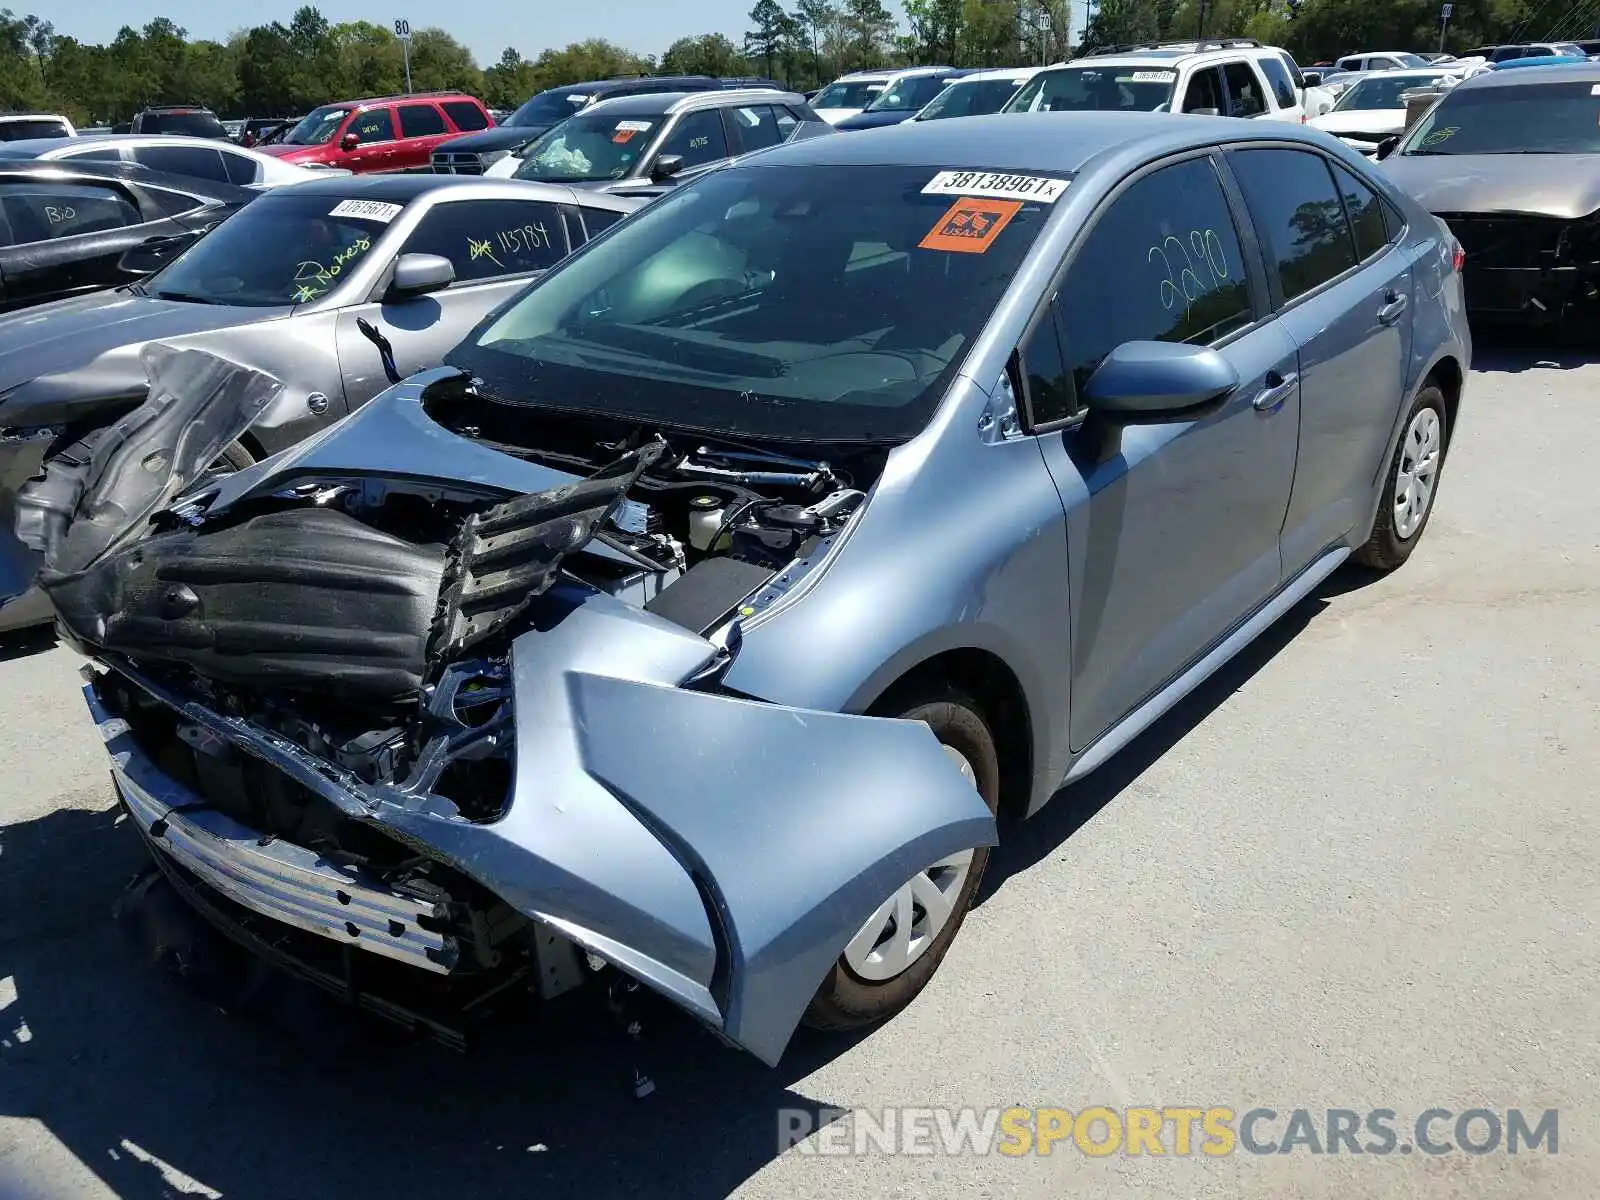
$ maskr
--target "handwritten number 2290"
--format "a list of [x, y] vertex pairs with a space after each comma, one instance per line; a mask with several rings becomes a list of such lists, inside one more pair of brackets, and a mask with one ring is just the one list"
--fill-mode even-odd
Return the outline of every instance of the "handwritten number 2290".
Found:
[[1215, 284], [1229, 280], [1229, 272], [1222, 244], [1214, 229], [1190, 231], [1187, 241], [1175, 235], [1169, 235], [1160, 243], [1151, 247], [1147, 254], [1147, 262], [1154, 264], [1159, 257], [1164, 274], [1159, 283], [1159, 294], [1164, 309], [1171, 311], [1182, 298], [1186, 314], [1193, 303], [1211, 286], [1197, 270], [1197, 266], [1205, 270]]

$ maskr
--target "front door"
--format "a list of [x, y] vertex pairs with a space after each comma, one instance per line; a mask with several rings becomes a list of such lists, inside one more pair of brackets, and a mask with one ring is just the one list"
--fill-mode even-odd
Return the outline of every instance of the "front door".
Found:
[[1297, 345], [1301, 386], [1301, 451], [1283, 537], [1286, 568], [1292, 573], [1309, 564], [1322, 550], [1344, 538], [1370, 517], [1377, 481], [1386, 463], [1399, 399], [1406, 387], [1412, 309], [1411, 261], [1390, 238], [1382, 201], [1351, 172], [1314, 152], [1283, 148], [1230, 151], [1225, 158], [1238, 181], [1259, 232], [1279, 318]]
[[[1122, 342], [1152, 339], [1214, 346], [1230, 360], [1242, 382], [1218, 409], [1191, 421], [1127, 427], [1107, 439], [1093, 421], [1045, 441], [1045, 453], [1068, 510], [1072, 671], [1070, 745], [1081, 750], [1198, 658], [1274, 591], [1283, 579], [1278, 540], [1294, 476], [1299, 408], [1294, 342], [1267, 310], [1259, 278], [1253, 283], [1234, 216], [1211, 156], [1164, 164], [1110, 199], [1066, 274], [1058, 299], [1065, 360], [1078, 395], [1102, 358]], [[1117, 303], [1106, 303], [1108, 285], [1117, 288]]]

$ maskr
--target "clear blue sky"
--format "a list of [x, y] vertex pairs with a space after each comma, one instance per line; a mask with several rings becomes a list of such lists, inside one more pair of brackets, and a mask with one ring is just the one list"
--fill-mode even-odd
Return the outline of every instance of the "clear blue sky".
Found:
[[[738, 43], [748, 25], [747, 13], [756, 0], [534, 0], [476, 0], [456, 5], [400, 0], [313, 0], [322, 13], [333, 22], [364, 19], [385, 24], [405, 16], [415, 27], [438, 24], [469, 47], [482, 65], [490, 65], [508, 44], [532, 59], [543, 49], [600, 36], [641, 53], [659, 54], [678, 36], [719, 31]], [[58, 32], [86, 42], [107, 42], [125, 24], [139, 27], [155, 16], [168, 16], [195, 38], [223, 40], [236, 29], [273, 20], [286, 21], [298, 5], [295, 0], [239, 5], [223, 0], [52, 0], [5, 0], [5, 5], [20, 13], [32, 12], [54, 23]], [[1083, 28], [1083, 1], [1073, 0], [1073, 28], [1076, 36]], [[887, 0], [890, 10], [899, 13], [898, 0]]]

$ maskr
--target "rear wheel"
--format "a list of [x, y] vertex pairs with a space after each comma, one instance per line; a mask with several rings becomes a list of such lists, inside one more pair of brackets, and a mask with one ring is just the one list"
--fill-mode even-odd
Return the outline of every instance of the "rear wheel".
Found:
[[[956, 936], [980, 884], [990, 851], [986, 847], [961, 851], [924, 868], [888, 897], [860, 928], [824, 980], [805, 1014], [805, 1024], [822, 1029], [852, 1029], [884, 1019], [907, 1005], [927, 984]], [[977, 704], [957, 690], [941, 687], [912, 694], [886, 714], [927, 724], [960, 770], [971, 781], [992, 812], [998, 812], [999, 768], [995, 741]]]
[[1420, 540], [1430, 517], [1445, 456], [1447, 434], [1445, 400], [1438, 386], [1430, 384], [1421, 389], [1406, 415], [1400, 441], [1392, 458], [1374, 526], [1368, 540], [1353, 553], [1354, 561], [1379, 570], [1392, 570], [1404, 563]]

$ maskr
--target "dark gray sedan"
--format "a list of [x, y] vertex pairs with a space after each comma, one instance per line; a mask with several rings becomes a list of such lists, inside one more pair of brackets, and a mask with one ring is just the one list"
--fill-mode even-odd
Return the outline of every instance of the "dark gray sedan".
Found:
[[44, 461], [143, 401], [147, 383], [139, 352], [151, 341], [210, 351], [281, 378], [287, 390], [223, 456], [235, 468], [289, 445], [361, 405], [389, 382], [379, 352], [357, 327], [363, 318], [389, 339], [400, 375], [434, 365], [481, 317], [567, 253], [641, 204], [639, 200], [520, 182], [396, 175], [321, 179], [261, 197], [142, 284], [79, 296], [0, 318], [0, 631], [39, 621], [45, 614], [34, 604], [11, 604], [27, 590], [36, 562], [11, 536], [13, 495]]

